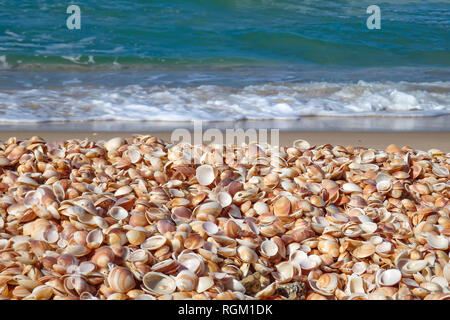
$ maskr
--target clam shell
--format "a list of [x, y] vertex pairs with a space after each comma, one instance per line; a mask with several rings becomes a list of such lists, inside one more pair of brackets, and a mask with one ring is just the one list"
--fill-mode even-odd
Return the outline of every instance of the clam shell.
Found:
[[103, 231], [100, 229], [93, 229], [87, 234], [86, 239], [86, 243], [89, 248], [94, 249], [100, 247], [103, 242], [104, 238]]
[[[288, 261], [285, 261], [280, 263], [275, 266], [277, 271], [276, 278], [279, 284], [280, 283], [286, 283], [292, 280], [292, 279], [294, 275], [294, 267], [292, 263]], [[275, 273], [274, 276], [275, 278]]]
[[402, 273], [409, 275], [419, 272], [425, 268], [428, 264], [429, 263], [425, 260], [410, 260], [406, 262], [401, 269]]
[[145, 240], [140, 246], [143, 249], [151, 250], [156, 250], [160, 248], [166, 244], [167, 240], [164, 236], [160, 235], [155, 235]]
[[117, 206], [113, 206], [108, 212], [108, 215], [115, 219], [116, 220], [120, 221], [125, 219], [128, 217], [128, 213], [127, 210], [122, 207]]
[[204, 222], [202, 225], [203, 230], [209, 235], [213, 235], [218, 233], [219, 232], [219, 228], [218, 227], [215, 223], [211, 222]]
[[238, 247], [237, 252], [239, 257], [243, 262], [252, 263], [256, 262], [258, 260], [258, 256], [255, 251], [250, 248], [250, 247], [243, 245], [242, 245]]
[[428, 234], [427, 237], [427, 243], [432, 247], [436, 249], [445, 250], [447, 250], [449, 245], [449, 241], [448, 240], [445, 236], [430, 234]]
[[231, 195], [227, 192], [223, 191], [217, 194], [217, 200], [220, 204], [222, 208], [228, 207], [228, 206], [232, 204], [233, 199]]
[[200, 185], [207, 186], [211, 184], [215, 179], [215, 175], [213, 167], [207, 164], [199, 166], [196, 170], [196, 178]]
[[376, 248], [373, 244], [367, 243], [364, 244], [356, 248], [352, 253], [355, 257], [360, 259], [369, 257], [375, 253]]
[[266, 240], [262, 242], [260, 246], [261, 254], [264, 256], [269, 258], [275, 256], [278, 252], [278, 248], [277, 244], [273, 241], [269, 240]]
[[194, 253], [183, 253], [178, 256], [178, 263], [183, 267], [187, 269], [196, 274], [201, 274], [204, 268], [204, 262], [201, 256], [198, 255]]
[[175, 280], [171, 277], [159, 272], [148, 272], [143, 276], [142, 280], [144, 287], [149, 293], [161, 296], [171, 294], [176, 290], [176, 284]]
[[119, 293], [125, 293], [133, 289], [136, 285], [133, 275], [127, 268], [121, 267], [114, 267], [110, 272], [108, 276], [108, 281], [110, 288]]
[[362, 192], [362, 188], [358, 185], [354, 183], [347, 183], [349, 182], [342, 184], [341, 190], [345, 193], [351, 193], [355, 192], [358, 193]]
[[294, 148], [305, 149], [310, 149], [311, 146], [309, 142], [305, 140], [299, 139], [298, 139], [293, 142], [293, 146]]
[[332, 273], [325, 273], [320, 276], [317, 280], [313, 279], [308, 279], [311, 289], [318, 293], [327, 296], [332, 296], [337, 287], [338, 283], [338, 278], [336, 274]]
[[198, 278], [197, 290], [195, 290], [199, 293], [201, 293], [211, 288], [214, 284], [214, 280], [210, 277], [206, 276], [203, 276]]
[[392, 286], [396, 285], [400, 281], [402, 277], [402, 273], [397, 269], [394, 269], [384, 270], [381, 269], [377, 271], [376, 280], [378, 286]]
[[188, 270], [181, 270], [177, 276], [176, 275], [175, 281], [177, 288], [181, 291], [192, 291], [196, 288], [198, 279], [197, 275], [192, 272]]

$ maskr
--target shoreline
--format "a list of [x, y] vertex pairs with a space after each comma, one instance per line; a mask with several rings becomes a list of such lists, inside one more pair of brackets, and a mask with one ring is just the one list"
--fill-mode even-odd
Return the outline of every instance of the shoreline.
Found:
[[[380, 149], [385, 149], [389, 144], [394, 144], [400, 147], [409, 146], [414, 149], [426, 151], [433, 148], [441, 150], [445, 152], [450, 152], [450, 132], [337, 132], [333, 131], [325, 132], [297, 131], [280, 131], [279, 137], [281, 146], [291, 146], [293, 141], [297, 139], [302, 139], [306, 140], [312, 145], [319, 145], [326, 144], [347, 146], [349, 145], [361, 147]], [[106, 140], [117, 136], [126, 137], [130, 137], [135, 134], [146, 134], [154, 136], [167, 142], [171, 142], [171, 137], [172, 131], [162, 131], [152, 132], [146, 131], [126, 132], [122, 131], [100, 132], [92, 132], [82, 131], [78, 132], [58, 131], [0, 131], [0, 140], [5, 141], [12, 136], [18, 139], [25, 139], [34, 136], [38, 136], [48, 141], [60, 141], [70, 139], [81, 139], [88, 138], [94, 140]]]

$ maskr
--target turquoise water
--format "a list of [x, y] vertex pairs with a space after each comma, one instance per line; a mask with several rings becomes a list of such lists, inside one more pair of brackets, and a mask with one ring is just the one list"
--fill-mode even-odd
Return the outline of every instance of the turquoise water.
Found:
[[191, 65], [264, 64], [281, 64], [335, 66], [450, 66], [450, 1], [376, 1], [381, 9], [381, 30], [368, 30], [366, 26], [366, 9], [373, 1], [356, 1], [235, 0], [121, 1], [87, 0], [73, 1], [81, 8], [81, 30], [67, 30], [66, 23], [68, 1], [20, 1], [2, 0], [0, 4], [0, 53], [5, 55], [10, 66], [27, 63], [111, 64], [115, 61], [120, 64], [187, 64]]
[[[265, 0], [122, 1], [84, 0], [70, 2], [31, 0], [18, 1], [0, 0], [0, 122], [12, 122], [125, 120], [130, 121], [153, 120], [161, 121], [267, 119], [295, 119], [306, 116], [432, 116], [450, 113], [450, 1], [376, 1], [381, 10], [381, 30], [369, 30], [366, 25], [368, 6], [373, 4], [372, 0], [323, 1]], [[81, 10], [81, 30], [68, 30], [66, 26], [68, 4], [77, 4]]]

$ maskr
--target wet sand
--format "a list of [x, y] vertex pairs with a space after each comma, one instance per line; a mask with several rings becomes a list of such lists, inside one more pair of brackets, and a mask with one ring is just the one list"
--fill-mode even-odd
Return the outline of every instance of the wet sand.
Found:
[[[285, 146], [292, 145], [292, 142], [297, 139], [305, 139], [313, 145], [327, 144], [338, 145], [349, 145], [374, 148], [379, 149], [383, 149], [390, 144], [395, 144], [401, 147], [406, 145], [418, 150], [428, 150], [434, 148], [440, 149], [445, 152], [450, 152], [450, 132], [316, 132], [282, 131], [279, 136], [280, 138], [280, 145]], [[15, 137], [19, 139], [28, 138], [35, 135], [39, 136], [48, 141], [60, 141], [75, 138], [82, 139], [87, 138], [95, 140], [105, 140], [117, 136], [130, 137], [134, 134], [147, 134], [155, 136], [170, 143], [172, 131], [150, 132], [82, 132], [28, 131], [14, 132], [2, 131], [0, 134], [0, 140], [4, 141], [11, 137]], [[270, 143], [270, 136], [268, 140]]]

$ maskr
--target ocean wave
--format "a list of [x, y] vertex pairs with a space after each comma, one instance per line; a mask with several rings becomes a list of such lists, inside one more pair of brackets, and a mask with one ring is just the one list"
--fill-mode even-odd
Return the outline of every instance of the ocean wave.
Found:
[[84, 86], [75, 78], [69, 87], [6, 89], [0, 90], [0, 121], [4, 123], [35, 123], [53, 121], [104, 121], [108, 120], [127, 121], [189, 121], [194, 120], [215, 121], [295, 119], [306, 116], [374, 116], [397, 117], [418, 117], [450, 114], [450, 82], [368, 82], [362, 81], [351, 83], [312, 82], [308, 83], [266, 83], [235, 88], [226, 86], [206, 85], [191, 87], [170, 87], [162, 85], [149, 86], [131, 85], [114, 87]]

